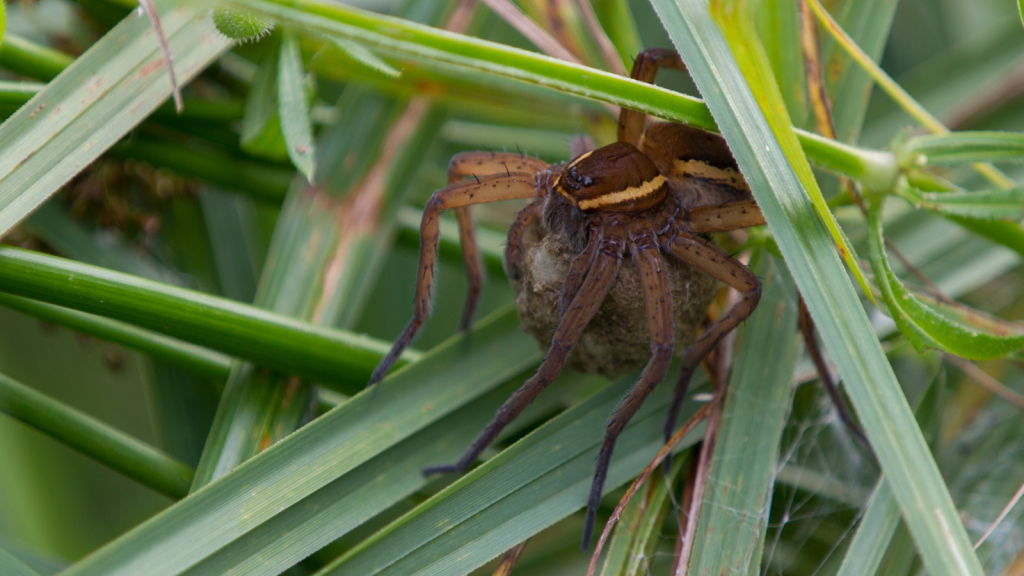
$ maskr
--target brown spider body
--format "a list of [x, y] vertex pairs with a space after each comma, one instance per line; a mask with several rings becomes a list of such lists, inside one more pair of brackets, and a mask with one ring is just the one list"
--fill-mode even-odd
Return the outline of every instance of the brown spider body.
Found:
[[[693, 372], [721, 338], [748, 316], [760, 300], [760, 281], [744, 266], [701, 235], [765, 223], [722, 138], [677, 124], [659, 123], [644, 130], [645, 115], [624, 108], [620, 117], [619, 141], [595, 150], [581, 150], [571, 162], [554, 166], [522, 154], [471, 152], [456, 155], [449, 164], [449, 186], [435, 192], [423, 210], [419, 267], [413, 318], [371, 377], [371, 384], [382, 379], [428, 317], [440, 233], [439, 212], [453, 209], [459, 222], [470, 288], [462, 326], [469, 327], [483, 275], [469, 206], [475, 204], [520, 198], [531, 200], [509, 228], [505, 270], [518, 289], [525, 326], [550, 348], [536, 374], [514, 393], [456, 463], [425, 469], [424, 474], [465, 471], [508, 423], [557, 378], [575, 348], [580, 350], [576, 362], [594, 362], [585, 368], [606, 373], [621, 372], [626, 364], [647, 361], [641, 376], [608, 420], [590, 495], [583, 542], [586, 548], [616, 439], [654, 387], [663, 380], [676, 347], [688, 342], [702, 316], [716, 279], [738, 290], [745, 297], [714, 321], [685, 352], [665, 430], [667, 437], [673, 433], [678, 412]], [[632, 78], [651, 83], [659, 65], [683, 69], [677, 53], [654, 48], [638, 55]], [[621, 325], [632, 322], [647, 326], [648, 340], [626, 344]], [[619, 365], [603, 364], [599, 357], [619, 348], [632, 350]], [[561, 285], [550, 281], [546, 292], [536, 290], [543, 275], [562, 277]], [[541, 298], [548, 308], [531, 315], [529, 300]], [[620, 307], [605, 305], [609, 298], [621, 300]]]

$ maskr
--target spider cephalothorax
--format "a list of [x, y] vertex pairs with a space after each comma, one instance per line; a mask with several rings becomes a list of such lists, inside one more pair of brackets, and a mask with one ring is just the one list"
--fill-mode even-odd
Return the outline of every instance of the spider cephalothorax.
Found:
[[[471, 321], [483, 273], [475, 240], [469, 205], [518, 198], [531, 199], [509, 229], [505, 268], [519, 292], [517, 300], [526, 328], [550, 348], [538, 371], [501, 408], [457, 463], [425, 469], [426, 474], [466, 470], [502, 429], [557, 377], [577, 347], [576, 363], [593, 362], [586, 369], [608, 373], [622, 371], [630, 361], [647, 361], [641, 376], [608, 421], [589, 500], [584, 545], [589, 542], [593, 520], [616, 439], [643, 401], [664, 377], [677, 343], [688, 341], [712, 291], [712, 277], [738, 290], [745, 297], [710, 325], [699, 339], [687, 348], [666, 425], [666, 436], [671, 434], [692, 373], [720, 339], [751, 313], [760, 297], [760, 281], [744, 266], [701, 235], [765, 223], [722, 138], [681, 124], [659, 123], [644, 130], [645, 115], [624, 108], [620, 118], [619, 141], [595, 150], [583, 150], [569, 163], [551, 166], [538, 159], [518, 154], [479, 152], [456, 154], [449, 166], [449, 186], [434, 193], [424, 210], [414, 316], [372, 376], [371, 383], [381, 380], [428, 316], [439, 237], [439, 213], [447, 209], [456, 210], [470, 286], [462, 327]], [[639, 54], [632, 73], [633, 78], [651, 83], [658, 66], [683, 68], [677, 53], [654, 48]], [[646, 354], [636, 352], [637, 344], [614, 341], [623, 332], [610, 325], [626, 320], [647, 325]], [[631, 297], [604, 319], [599, 312], [610, 294], [629, 289], [635, 283]], [[559, 287], [538, 290], [543, 275], [553, 275], [544, 258], [554, 261], [563, 278]], [[631, 349], [633, 356], [613, 366], [599, 359], [609, 348]], [[548, 310], [533, 314], [540, 307], [530, 305], [543, 298]]]

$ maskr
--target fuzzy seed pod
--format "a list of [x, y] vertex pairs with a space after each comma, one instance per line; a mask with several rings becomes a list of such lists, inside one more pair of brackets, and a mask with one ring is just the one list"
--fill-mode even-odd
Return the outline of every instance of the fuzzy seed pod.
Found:
[[274, 26], [272, 21], [263, 17], [244, 12], [231, 8], [214, 8], [213, 20], [218, 31], [226, 37], [242, 42], [255, 42], [270, 33]]

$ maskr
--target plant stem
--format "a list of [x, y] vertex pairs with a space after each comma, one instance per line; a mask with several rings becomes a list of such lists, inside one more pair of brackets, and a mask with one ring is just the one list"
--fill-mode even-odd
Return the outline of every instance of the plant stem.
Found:
[[73, 57], [55, 49], [35, 43], [14, 34], [6, 33], [0, 46], [0, 67], [4, 68], [19, 75], [49, 81], [55, 77], [74, 61]]
[[52, 399], [0, 373], [0, 411], [37, 429], [102, 463], [174, 499], [186, 496], [194, 473], [190, 468], [157, 450], [81, 412]]
[[215, 380], [222, 384], [227, 378], [231, 365], [231, 357], [211, 350], [130, 325], [119, 321], [5, 293], [0, 293], [0, 305], [48, 322], [62, 326], [145, 353], [186, 370]]
[[[12, 247], [0, 247], [0, 284], [6, 292], [116, 319], [253, 361], [256, 365], [318, 379], [344, 393], [351, 394], [364, 387], [372, 370], [391, 346], [387, 343], [348, 332], [314, 325], [233, 301], [125, 274]], [[403, 355], [403, 363], [416, 359], [419, 354]]]

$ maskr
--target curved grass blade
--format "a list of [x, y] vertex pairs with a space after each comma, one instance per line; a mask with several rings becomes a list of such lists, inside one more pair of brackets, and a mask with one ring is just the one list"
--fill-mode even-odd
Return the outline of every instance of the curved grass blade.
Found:
[[186, 496], [194, 473], [190, 468], [159, 451], [81, 412], [48, 397], [0, 373], [0, 411], [41, 431], [121, 473], [173, 498], [180, 498]]
[[[634, 373], [553, 419], [364, 542], [322, 570], [316, 576], [361, 575], [466, 574], [506, 551], [509, 542], [519, 542], [584, 507], [594, 470], [594, 463], [607, 417], [636, 378]], [[672, 387], [661, 386], [648, 398], [618, 440], [605, 491], [614, 489], [639, 473], [663, 445], [662, 430]], [[686, 402], [680, 418], [686, 419], [697, 409], [695, 402]], [[700, 428], [682, 442], [692, 446], [704, 433]], [[670, 381], [677, 372], [673, 370], [666, 379]]]
[[[981, 570], [945, 485], [863, 309], [836, 254], [827, 231], [815, 215], [801, 183], [744, 78], [722, 33], [710, 16], [707, 4], [700, 0], [654, 0], [654, 4], [720, 126], [760, 206], [797, 285], [806, 300], [828, 350], [835, 361], [866, 432], [887, 475], [928, 570], [933, 574], [981, 574]], [[783, 134], [791, 128], [782, 125]]]
[[958, 216], [967, 219], [984, 221], [1001, 220], [1020, 222], [1024, 216], [1024, 188], [1014, 188], [967, 192], [923, 192], [917, 189], [901, 185], [897, 191], [899, 195], [916, 207], [931, 210], [944, 215]]
[[763, 251], [752, 259], [751, 269], [765, 280], [761, 303], [744, 326], [725, 400], [708, 482], [709, 489], [705, 491], [688, 573], [698, 575], [739, 574], [758, 574], [775, 479], [781, 437], [789, 411], [793, 389], [791, 382], [800, 343], [797, 332], [797, 297], [795, 288], [784, 269]]
[[[146, 17], [133, 12], [55, 79], [0, 127], [0, 234], [8, 230], [75, 174], [90, 163], [166, 100], [171, 91], [164, 59], [154, 32]], [[166, 0], [158, 5], [164, 28], [183, 81], [190, 78], [215, 59], [229, 46], [229, 42], [217, 32], [205, 6], [179, 0]]]
[[[129, 275], [11, 247], [0, 247], [0, 280], [6, 292], [116, 319], [253, 361], [259, 365], [319, 379], [344, 391], [353, 392], [363, 388], [372, 370], [391, 346], [387, 343], [351, 333], [315, 325], [233, 301]], [[404, 356], [406, 362], [418, 356], [414, 354]]]
[[853, 539], [847, 551], [837, 576], [873, 576], [878, 570], [886, 550], [893, 538], [900, 521], [900, 511], [884, 475], [878, 481]]
[[10, 71], [25, 77], [48, 81], [54, 79], [60, 72], [74, 61], [73, 57], [51, 47], [36, 43], [11, 33], [7, 33], [0, 44], [0, 66]]
[[[64, 576], [122, 576], [182, 574], [256, 529], [303, 510], [314, 517], [317, 509], [304, 508], [307, 498], [432, 425], [529, 369], [542, 358], [535, 341], [519, 331], [515, 311], [504, 310], [477, 324], [470, 334], [455, 337], [438, 347], [409, 369], [397, 372], [371, 390], [363, 392], [254, 457], [225, 476], [213, 482], [67, 569]], [[250, 549], [242, 546], [233, 561], [259, 560]], [[295, 554], [286, 546], [276, 549], [275, 554]], [[366, 481], [361, 471], [348, 479]], [[284, 531], [272, 534], [288, 543]]]
[[289, 157], [298, 170], [306, 176], [308, 181], [312, 182], [315, 171], [315, 149], [309, 112], [309, 101], [308, 86], [297, 39], [293, 32], [285, 30], [280, 47], [277, 81], [278, 85], [278, 114]]
[[[869, 212], [869, 247], [871, 264], [884, 299], [894, 320], [901, 331], [919, 351], [929, 348], [936, 348], [969, 359], [990, 359], [1002, 357], [1024, 347], [1024, 334], [1009, 332], [1014, 327], [1006, 325], [1001, 333], [992, 333], [984, 330], [980, 322], [967, 326], [954, 321], [951, 312], [943, 315], [938, 311], [949, 307], [929, 307], [907, 290], [892, 271], [885, 253], [881, 221], [881, 201], [875, 201]], [[989, 321], [989, 329], [997, 326]]]

